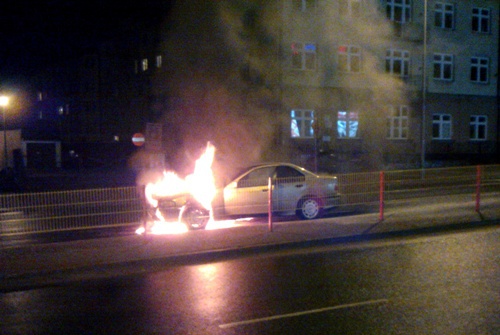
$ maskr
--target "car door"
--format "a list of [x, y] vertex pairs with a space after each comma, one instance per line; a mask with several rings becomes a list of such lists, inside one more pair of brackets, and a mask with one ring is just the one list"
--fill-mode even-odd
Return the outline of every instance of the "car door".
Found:
[[275, 170], [275, 166], [270, 166], [266, 167], [260, 167], [252, 170], [237, 179], [224, 188], [224, 204], [226, 214], [233, 215], [245, 215], [267, 213], [268, 209], [268, 186], [269, 178], [273, 176]]
[[299, 200], [307, 188], [305, 175], [293, 167], [284, 165], [276, 167], [275, 175], [273, 181], [274, 188], [273, 191], [273, 211], [278, 211], [276, 212], [295, 210]]

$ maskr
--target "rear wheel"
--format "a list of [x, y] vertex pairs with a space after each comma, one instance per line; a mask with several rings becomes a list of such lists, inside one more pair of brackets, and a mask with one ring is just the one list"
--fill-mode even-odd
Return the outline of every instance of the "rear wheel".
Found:
[[320, 201], [316, 198], [312, 197], [308, 197], [301, 200], [298, 204], [298, 208], [296, 213], [299, 218], [308, 220], [315, 219], [321, 217], [322, 213], [322, 205]]
[[189, 230], [199, 230], [205, 228], [209, 220], [209, 211], [203, 208], [187, 206], [182, 212], [181, 217], [181, 222], [185, 224]]

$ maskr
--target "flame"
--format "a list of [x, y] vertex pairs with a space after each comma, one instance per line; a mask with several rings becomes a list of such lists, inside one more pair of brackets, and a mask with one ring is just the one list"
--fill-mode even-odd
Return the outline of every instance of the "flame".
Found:
[[212, 201], [216, 193], [215, 180], [211, 166], [212, 166], [215, 153], [215, 147], [209, 142], [204, 154], [196, 161], [194, 173], [186, 177], [186, 184], [188, 192], [203, 206], [208, 210], [212, 210]]
[[163, 171], [163, 178], [159, 182], [153, 183], [148, 183], [145, 188], [145, 195], [146, 199], [152, 207], [158, 207], [158, 200], [155, 199], [155, 196], [162, 197], [175, 195], [185, 193], [187, 192], [186, 182], [179, 177], [175, 172], [169, 171]]
[[[209, 226], [213, 222], [212, 213], [212, 202], [216, 192], [215, 180], [212, 169], [212, 165], [215, 153], [215, 147], [209, 142], [204, 152], [195, 163], [194, 172], [183, 179], [174, 172], [170, 171], [164, 171], [162, 179], [156, 182], [147, 184], [145, 188], [145, 197], [149, 204], [155, 209], [158, 205], [157, 197], [165, 197], [185, 194], [189, 194], [204, 207], [210, 211], [210, 217]], [[158, 209], [155, 214], [158, 219], [150, 226], [146, 228], [142, 227], [136, 230], [136, 234], [142, 234], [146, 232], [146, 229], [153, 234], [165, 234], [182, 233], [187, 231], [187, 227], [178, 221], [171, 222], [167, 222]]]
[[183, 179], [178, 176], [174, 171], [163, 171], [163, 177], [159, 182], [146, 184], [145, 195], [147, 200], [153, 207], [157, 207], [158, 203], [155, 197], [162, 197], [186, 194], [190, 194], [202, 205], [207, 209], [211, 211], [211, 203], [216, 193], [215, 181], [211, 167], [213, 162], [215, 151], [215, 147], [209, 142], [205, 151], [196, 162], [194, 172]]

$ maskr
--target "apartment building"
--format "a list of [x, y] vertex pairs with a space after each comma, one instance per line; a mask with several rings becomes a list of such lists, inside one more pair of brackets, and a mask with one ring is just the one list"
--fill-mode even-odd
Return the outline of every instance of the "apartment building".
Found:
[[[105, 43], [66, 68], [65, 80], [55, 80], [62, 89], [53, 103], [54, 129], [63, 141], [87, 143], [129, 143], [135, 132], [146, 132], [148, 123], [161, 124], [165, 132], [160, 148], [172, 159], [177, 155], [182, 162], [187, 152], [208, 140], [215, 142], [224, 161], [242, 165], [259, 160], [288, 160], [315, 170], [333, 172], [350, 172], [388, 168], [406, 168], [495, 161], [498, 152], [499, 98], [498, 90], [499, 2], [494, 0], [283, 0], [270, 2], [250, 1], [241, 2], [194, 0], [177, 4], [166, 29], [153, 29], [147, 25]], [[44, 96], [55, 89], [49, 79], [55, 76], [44, 73], [39, 78]], [[46, 115], [37, 110], [35, 115]]]
[[492, 159], [497, 151], [498, 139], [498, 82], [499, 2], [482, 0], [437, 1], [433, 0], [284, 0], [282, 14], [283, 25], [282, 36], [282, 98], [290, 120], [290, 137], [287, 143], [295, 154], [295, 160], [305, 163], [326, 164], [322, 168], [348, 171], [386, 167], [430, 166], [445, 161], [465, 162], [486, 161]]

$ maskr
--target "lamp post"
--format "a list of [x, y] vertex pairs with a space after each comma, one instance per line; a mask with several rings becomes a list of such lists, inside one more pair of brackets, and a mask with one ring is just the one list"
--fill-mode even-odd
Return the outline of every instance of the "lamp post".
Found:
[[6, 123], [6, 105], [7, 107], [9, 101], [9, 97], [5, 96], [0, 96], [0, 106], [2, 107], [3, 115], [3, 125], [4, 145], [4, 165], [5, 171], [7, 171], [8, 165], [8, 160], [7, 143], [7, 139], [6, 132], [7, 134]]
[[428, 5], [427, 0], [424, 0], [424, 13], [423, 34], [424, 32], [423, 41], [423, 55], [422, 59], [423, 63], [422, 68], [422, 108], [421, 143], [421, 170], [425, 169], [425, 165], [426, 163], [425, 159], [426, 145], [426, 133], [425, 129], [426, 123], [426, 105], [427, 83], [427, 70], [427, 33], [427, 17]]

